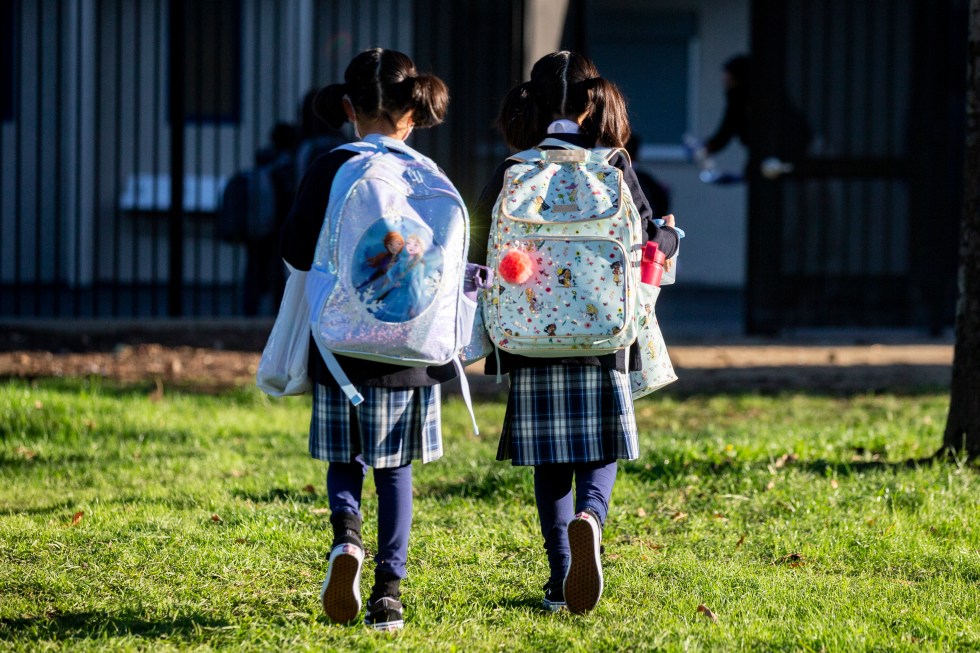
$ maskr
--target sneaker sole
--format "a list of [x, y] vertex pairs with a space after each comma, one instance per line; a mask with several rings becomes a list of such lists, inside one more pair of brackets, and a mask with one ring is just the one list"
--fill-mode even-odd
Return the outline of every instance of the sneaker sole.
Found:
[[575, 519], [568, 526], [568, 537], [571, 556], [570, 566], [565, 579], [564, 588], [566, 608], [573, 613], [580, 614], [593, 609], [597, 605], [603, 589], [603, 579], [598, 550], [598, 543], [591, 524], [583, 520]]
[[554, 613], [559, 611], [566, 607], [566, 603], [564, 602], [550, 601], [545, 598], [542, 602], [542, 609], [545, 611]]
[[404, 620], [398, 620], [394, 621], [384, 622], [378, 624], [370, 623], [365, 623], [368, 627], [376, 631], [383, 632], [388, 632], [400, 630], [404, 627]]
[[344, 552], [332, 557], [321, 594], [322, 605], [325, 614], [334, 622], [345, 623], [352, 621], [357, 617], [361, 609], [361, 603], [359, 593], [359, 581], [361, 562], [356, 555]]

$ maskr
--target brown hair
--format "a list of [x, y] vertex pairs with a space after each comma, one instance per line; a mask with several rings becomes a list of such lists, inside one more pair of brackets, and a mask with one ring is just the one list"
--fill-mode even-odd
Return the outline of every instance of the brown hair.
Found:
[[601, 77], [591, 60], [575, 52], [561, 51], [545, 55], [534, 64], [529, 80], [512, 89], [504, 98], [496, 123], [509, 146], [519, 149], [532, 148], [545, 138], [548, 125], [556, 119], [565, 118], [575, 119], [585, 114], [581, 127], [583, 132], [600, 145], [608, 147], [623, 147], [630, 135], [630, 129], [625, 98], [614, 83]]
[[387, 233], [383, 240], [384, 251], [367, 259], [367, 264], [371, 267], [377, 268], [383, 264], [392, 254], [389, 250], [389, 245], [396, 243], [400, 246], [399, 251], [404, 247], [405, 241], [400, 233], [393, 231]]
[[414, 127], [423, 128], [439, 125], [445, 118], [449, 100], [448, 88], [441, 79], [433, 75], [419, 75], [411, 58], [401, 52], [379, 48], [360, 52], [350, 63], [345, 71], [343, 84], [332, 84], [323, 88], [316, 96], [315, 111], [331, 127], [338, 128], [347, 121], [342, 102], [344, 96], [348, 97], [357, 113], [370, 120], [384, 118], [393, 125], [402, 114], [412, 110]]

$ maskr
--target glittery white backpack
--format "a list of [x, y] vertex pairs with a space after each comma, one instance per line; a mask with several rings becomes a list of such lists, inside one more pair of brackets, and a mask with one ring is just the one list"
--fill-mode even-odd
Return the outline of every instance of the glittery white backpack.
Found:
[[556, 139], [547, 139], [540, 145], [554, 145], [565, 149], [532, 149], [510, 157], [519, 162], [508, 167], [494, 210], [487, 255], [488, 265], [495, 271], [494, 284], [484, 293], [484, 317], [489, 335], [499, 349], [531, 357], [564, 357], [606, 354], [629, 346], [636, 339], [638, 268], [643, 237], [642, 222], [623, 179], [622, 171], [608, 162], [617, 150], [580, 148]]
[[458, 355], [470, 338], [476, 303], [462, 294], [469, 236], [468, 212], [457, 190], [436, 164], [401, 141], [373, 134], [361, 141], [337, 147], [358, 153], [341, 166], [332, 185], [325, 219], [317, 242], [312, 269], [307, 276], [306, 293], [310, 305], [313, 336], [331, 373], [355, 406], [363, 399], [341, 368], [333, 354], [407, 366], [443, 365], [454, 360], [468, 402], [468, 390]]

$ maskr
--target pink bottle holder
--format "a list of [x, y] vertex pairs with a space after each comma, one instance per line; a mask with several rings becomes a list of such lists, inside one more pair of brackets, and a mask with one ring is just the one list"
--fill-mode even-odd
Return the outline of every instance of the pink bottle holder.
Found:
[[653, 285], [659, 288], [664, 271], [664, 265], [665, 257], [664, 253], [660, 251], [656, 242], [652, 241], [648, 241], [645, 245], [641, 261], [640, 272], [640, 278], [641, 282]]

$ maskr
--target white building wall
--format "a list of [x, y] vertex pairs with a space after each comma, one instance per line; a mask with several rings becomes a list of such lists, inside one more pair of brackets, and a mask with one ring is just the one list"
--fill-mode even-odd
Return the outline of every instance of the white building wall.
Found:
[[[672, 211], [687, 234], [682, 244], [679, 273], [685, 284], [741, 287], [745, 284], [746, 220], [747, 189], [744, 184], [720, 186], [704, 184], [697, 178], [697, 169], [685, 160], [644, 158], [641, 151], [641, 165], [670, 187]], [[644, 6], [658, 10], [673, 9], [697, 12], [697, 39], [692, 48], [692, 62], [690, 108], [690, 128], [696, 137], [705, 138], [715, 130], [724, 110], [724, 93], [721, 80], [721, 66], [733, 54], [748, 52], [750, 44], [750, 0], [645, 0]], [[735, 142], [715, 158], [720, 168], [740, 172], [745, 159], [744, 149]]]

